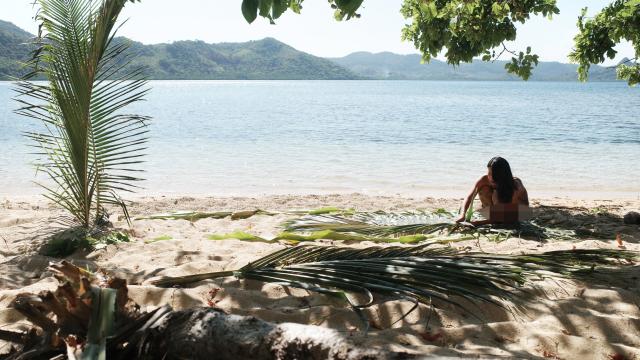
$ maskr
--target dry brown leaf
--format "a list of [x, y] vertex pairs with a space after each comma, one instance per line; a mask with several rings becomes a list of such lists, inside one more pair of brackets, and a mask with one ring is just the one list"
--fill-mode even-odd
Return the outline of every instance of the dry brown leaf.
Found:
[[625, 248], [625, 247], [622, 240], [621, 236], [622, 235], [618, 233], [616, 236], [616, 240], [618, 248]]
[[435, 342], [443, 338], [443, 334], [444, 333], [440, 332], [433, 334], [431, 332], [427, 331], [425, 332], [420, 334], [423, 339], [430, 342]]
[[608, 358], [611, 360], [627, 360], [629, 359], [625, 356], [619, 353], [614, 353], [616, 354], [612, 354], [608, 355]]

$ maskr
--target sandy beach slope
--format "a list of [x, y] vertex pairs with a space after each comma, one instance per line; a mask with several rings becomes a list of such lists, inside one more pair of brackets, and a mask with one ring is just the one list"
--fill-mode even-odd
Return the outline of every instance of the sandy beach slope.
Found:
[[[233, 240], [207, 240], [208, 235], [243, 231], [270, 239], [282, 231], [281, 224], [294, 215], [279, 214], [272, 216], [261, 215], [239, 220], [223, 219], [204, 219], [194, 222], [183, 220], [135, 220], [131, 229], [134, 241], [106, 247], [87, 254], [75, 254], [72, 258], [75, 263], [93, 269], [100, 268], [126, 278], [129, 282], [131, 298], [148, 309], [167, 303], [177, 309], [198, 306], [215, 306], [229, 313], [256, 316], [272, 322], [293, 322], [335, 328], [359, 344], [415, 353], [481, 358], [507, 358], [608, 359], [620, 353], [627, 359], [640, 359], [640, 273], [637, 269], [610, 281], [617, 287], [596, 286], [588, 283], [545, 281], [528, 299], [525, 314], [517, 317], [490, 306], [481, 306], [480, 320], [445, 306], [432, 309], [424, 305], [401, 321], [396, 321], [413, 306], [405, 301], [383, 299], [367, 310], [372, 331], [365, 338], [358, 330], [360, 324], [356, 315], [342, 304], [324, 296], [297, 289], [229, 278], [199, 282], [188, 288], [161, 289], [149, 285], [149, 279], [164, 275], [182, 275], [236, 269], [257, 258], [284, 247], [284, 245]], [[42, 234], [61, 213], [42, 200], [36, 198], [27, 200], [5, 199], [0, 205], [0, 328], [22, 329], [27, 325], [18, 313], [6, 307], [17, 293], [54, 288], [58, 283], [45, 268], [52, 259], [36, 253], [44, 238]], [[456, 209], [462, 199], [383, 197], [350, 194], [344, 195], [268, 196], [254, 198], [238, 197], [169, 198], [165, 197], [142, 198], [131, 204], [130, 211], [134, 217], [181, 210], [228, 211], [262, 209], [276, 212], [333, 206], [364, 211], [379, 210], [396, 211], [443, 208]], [[455, 243], [455, 247], [505, 254], [579, 248], [619, 248], [614, 238], [607, 240], [584, 239], [578, 242], [541, 242], [513, 238], [497, 243], [484, 240]], [[555, 198], [533, 202], [540, 211], [553, 206], [569, 207], [558, 216], [569, 216], [573, 213], [590, 214], [589, 209], [597, 208], [618, 215], [640, 208], [640, 200], [575, 200]], [[640, 230], [636, 227], [622, 227], [624, 247], [640, 252]], [[113, 216], [117, 227], [126, 227], [125, 222]], [[369, 246], [373, 243], [358, 243], [347, 246]], [[8, 344], [1, 344], [0, 353], [8, 350]], [[319, 241], [327, 244], [339, 242]]]

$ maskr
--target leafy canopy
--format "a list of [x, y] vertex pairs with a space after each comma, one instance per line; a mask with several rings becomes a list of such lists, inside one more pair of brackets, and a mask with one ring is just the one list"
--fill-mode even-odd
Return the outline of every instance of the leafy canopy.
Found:
[[[404, 0], [401, 9], [402, 15], [411, 22], [402, 29], [402, 39], [413, 43], [427, 61], [443, 52], [448, 64], [458, 65], [462, 62], [470, 62], [478, 56], [485, 61], [493, 61], [499, 58], [506, 52], [512, 55], [511, 61], [505, 65], [506, 71], [526, 80], [530, 77], [532, 70], [538, 63], [538, 57], [529, 46], [523, 51], [516, 52], [507, 48], [504, 42], [515, 40], [517, 33], [516, 24], [523, 24], [533, 16], [541, 15], [551, 19], [553, 14], [560, 13], [555, 0]], [[579, 64], [579, 79], [585, 82], [590, 64], [603, 63], [605, 55], [612, 59], [615, 55], [614, 46], [625, 39], [633, 43], [636, 57], [640, 56], [640, 0], [616, 0], [592, 19], [585, 20], [585, 11], [578, 21], [579, 34], [575, 38], [575, 48], [569, 59]], [[242, 13], [250, 24], [259, 15], [268, 19], [272, 23], [288, 9], [296, 13], [300, 12], [303, 0], [242, 0]], [[328, 0], [330, 6], [335, 9], [336, 20], [349, 19], [360, 16], [357, 12], [364, 0]], [[630, 85], [640, 82], [640, 64], [620, 64], [617, 72], [619, 78], [628, 80]]]
[[586, 19], [587, 8], [584, 8], [577, 24], [580, 31], [574, 38], [575, 43], [574, 48], [569, 57], [572, 61], [579, 64], [578, 72], [580, 80], [587, 81], [589, 68], [591, 64], [601, 63], [605, 61], [605, 56], [610, 59], [614, 58], [617, 52], [614, 48], [617, 44], [624, 40], [631, 42], [635, 53], [635, 59], [628, 60], [617, 67], [618, 78], [627, 80], [630, 85], [634, 85], [640, 82], [640, 64], [632, 62], [640, 57], [640, 0], [617, 0], [605, 8], [593, 18]]

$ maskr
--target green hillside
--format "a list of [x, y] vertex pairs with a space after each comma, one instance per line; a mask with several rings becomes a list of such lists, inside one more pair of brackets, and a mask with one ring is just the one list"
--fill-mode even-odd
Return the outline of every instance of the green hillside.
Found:
[[32, 36], [32, 35], [9, 22], [0, 20], [0, 80], [6, 80], [10, 76], [16, 76], [20, 74], [21, 68], [19, 61], [27, 59], [29, 54], [29, 46], [26, 44]]
[[230, 43], [210, 44], [200, 41], [180, 41], [169, 44], [145, 45], [138, 43], [133, 43], [132, 49], [138, 55], [132, 66], [143, 64], [149, 67], [148, 73], [151, 79], [355, 79], [359, 77], [331, 61], [304, 53], [272, 38], [266, 38], [262, 40], [242, 43]]
[[[210, 44], [200, 41], [181, 41], [168, 44], [146, 45], [132, 41], [132, 51], [136, 56], [130, 66], [148, 65], [147, 73], [151, 79], [358, 79], [355, 74], [331, 61], [302, 52], [272, 38], [267, 38], [262, 40], [243, 43], [232, 43]], [[33, 36], [8, 22], [0, 21], [0, 80], [8, 80], [10, 76], [18, 76], [20, 72], [19, 61], [27, 59], [29, 54], [29, 47], [25, 43]], [[131, 41], [120, 37], [117, 41]]]
[[[131, 51], [136, 55], [131, 67], [145, 65], [149, 68], [147, 72], [150, 79], [188, 79], [192, 80], [237, 79], [373, 79], [396, 80], [519, 80], [504, 70], [504, 60], [491, 63], [479, 61], [454, 67], [435, 59], [428, 64], [420, 64], [420, 55], [402, 55], [386, 52], [374, 54], [366, 52], [357, 52], [341, 58], [327, 59], [314, 56], [297, 50], [275, 39], [270, 38], [242, 43], [230, 43], [210, 44], [200, 41], [180, 41], [169, 44], [146, 45], [120, 37], [117, 41], [131, 41]], [[28, 41], [33, 35], [8, 22], [0, 21], [0, 80], [8, 80], [12, 76], [20, 75], [21, 68], [18, 61], [28, 59]], [[576, 65], [553, 62], [541, 62], [532, 75], [531, 80], [546, 81], [577, 81]], [[590, 81], [615, 81], [615, 70], [593, 65], [590, 72]]]
[[[521, 80], [515, 76], [507, 73], [504, 68], [506, 61], [487, 62], [479, 61], [454, 67], [442, 61], [434, 59], [428, 64], [420, 64], [421, 55], [401, 55], [388, 52], [377, 53], [361, 52], [356, 52], [341, 58], [334, 58], [333, 61], [364, 77], [375, 79], [402, 80]], [[534, 70], [530, 80], [536, 81], [577, 81], [577, 65], [554, 62], [541, 62]], [[616, 81], [615, 70], [599, 66], [592, 66], [590, 72], [590, 80], [597, 81]]]

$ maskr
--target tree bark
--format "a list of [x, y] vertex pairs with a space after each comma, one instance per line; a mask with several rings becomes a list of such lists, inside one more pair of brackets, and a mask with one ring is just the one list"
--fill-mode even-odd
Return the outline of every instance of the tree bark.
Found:
[[277, 324], [269, 323], [252, 316], [229, 315], [212, 308], [197, 308], [180, 311], [174, 311], [169, 313], [144, 334], [146, 338], [142, 346], [143, 358], [190, 359], [250, 359], [254, 360], [269, 359], [345, 359], [352, 360], [409, 358], [408, 354], [392, 353], [384, 350], [368, 349], [357, 346], [335, 330], [314, 326], [289, 323]]

